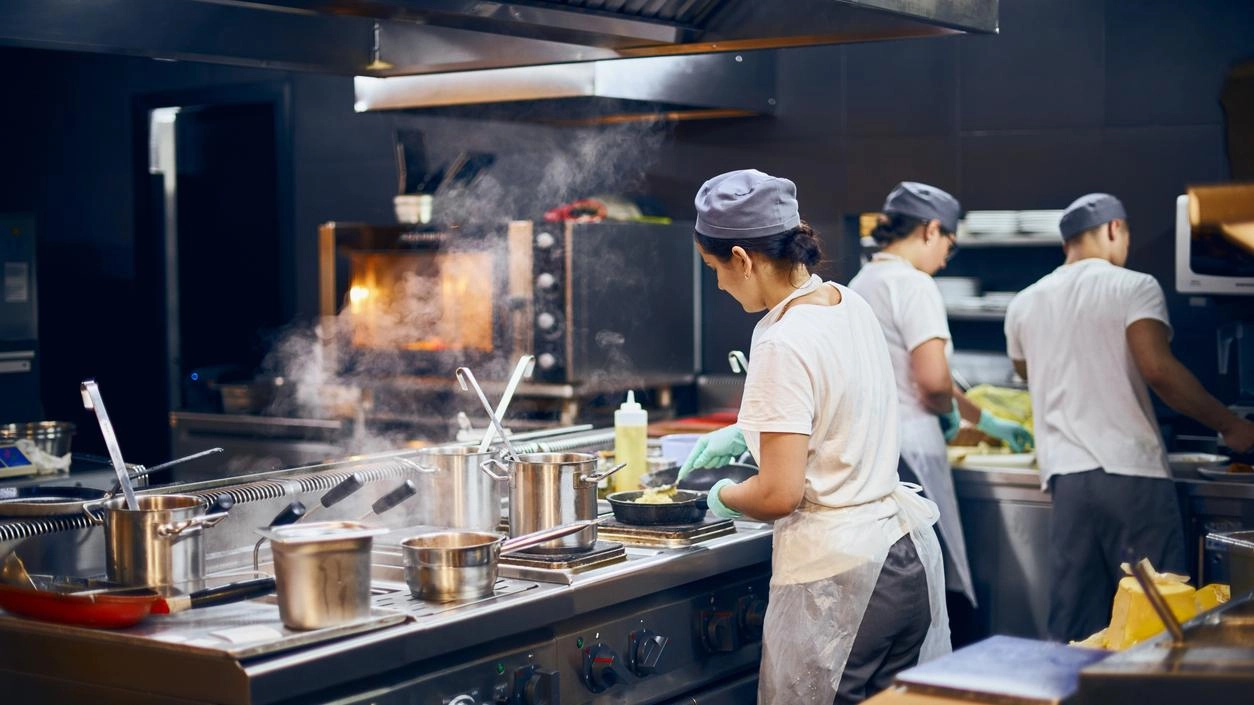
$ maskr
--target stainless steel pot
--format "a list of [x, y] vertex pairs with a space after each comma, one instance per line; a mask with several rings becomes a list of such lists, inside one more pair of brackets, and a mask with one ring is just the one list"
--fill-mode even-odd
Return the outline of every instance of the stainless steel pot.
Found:
[[[536, 453], [520, 455], [506, 465], [494, 460], [483, 462], [480, 469], [497, 480], [509, 482], [509, 531], [512, 538], [582, 520], [596, 519], [596, 484], [626, 466], [621, 464], [596, 472], [597, 460], [595, 455], [580, 453]], [[596, 542], [597, 532], [594, 523], [578, 533], [533, 546], [530, 550], [540, 553], [571, 553], [591, 549]]]
[[426, 525], [482, 531], [495, 531], [500, 522], [503, 492], [500, 484], [481, 471], [481, 465], [496, 456], [491, 452], [479, 452], [472, 448], [458, 447], [454, 448], [435, 448], [421, 451], [413, 460], [426, 468], [433, 468], [434, 472], [421, 473], [416, 479], [420, 487], [417, 501], [420, 502], [418, 521]]
[[470, 531], [454, 531], [425, 534], [408, 538], [402, 542], [406, 583], [418, 599], [440, 602], [474, 599], [490, 596], [493, 592], [498, 572], [498, 559], [501, 554], [522, 550], [553, 539], [575, 533], [593, 525], [593, 522], [579, 522], [507, 540], [495, 533]]
[[387, 533], [387, 529], [371, 528], [358, 522], [344, 521], [330, 521], [263, 529], [258, 532], [271, 541], [281, 622], [290, 629], [309, 630], [344, 624], [368, 617], [370, 613], [370, 559], [373, 536]]
[[[226, 517], [225, 513], [207, 515], [204, 501], [195, 495], [139, 495], [137, 510], [129, 510], [123, 497], [85, 506], [84, 510], [94, 523], [103, 523], [106, 542], [106, 568], [109, 581], [127, 586], [151, 586], [162, 587], [176, 585], [185, 591], [203, 588], [204, 564], [203, 529], [214, 525]], [[103, 516], [94, 513], [97, 508], [103, 509]]]

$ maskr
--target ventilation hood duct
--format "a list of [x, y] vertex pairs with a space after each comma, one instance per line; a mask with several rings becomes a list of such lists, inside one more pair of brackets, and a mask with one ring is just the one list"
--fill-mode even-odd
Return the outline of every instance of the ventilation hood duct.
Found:
[[37, 47], [380, 77], [658, 56], [671, 56], [939, 35], [961, 32], [996, 33], [998, 0], [229, 0], [6, 0], [0, 4], [0, 45]]

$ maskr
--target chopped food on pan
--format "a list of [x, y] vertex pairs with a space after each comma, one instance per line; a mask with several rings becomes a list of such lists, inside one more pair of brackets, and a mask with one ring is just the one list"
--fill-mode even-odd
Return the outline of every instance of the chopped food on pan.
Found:
[[635, 503], [650, 504], [664, 504], [673, 502], [672, 496], [675, 494], [675, 486], [655, 488], [645, 489], [640, 496], [634, 500]]

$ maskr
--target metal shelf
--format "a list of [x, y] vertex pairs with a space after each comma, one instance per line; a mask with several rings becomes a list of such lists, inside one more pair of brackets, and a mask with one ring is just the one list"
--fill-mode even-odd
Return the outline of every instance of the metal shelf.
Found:
[[947, 311], [947, 316], [950, 320], [963, 321], [1000, 321], [1005, 319], [1005, 311], [991, 311]]
[[[1061, 246], [1062, 242], [1061, 236], [1048, 234], [1033, 234], [1003, 235], [983, 237], [973, 237], [968, 234], [960, 239], [959, 244], [960, 249], [990, 248], [1005, 248]], [[863, 237], [860, 244], [864, 250], [878, 250], [879, 246], [871, 237]]]

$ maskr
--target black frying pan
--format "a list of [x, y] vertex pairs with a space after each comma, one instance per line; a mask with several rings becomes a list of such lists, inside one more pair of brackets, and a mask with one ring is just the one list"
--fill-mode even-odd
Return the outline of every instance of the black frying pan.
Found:
[[[717, 468], [694, 468], [683, 480], [678, 483], [678, 488], [682, 490], [708, 491], [719, 479], [727, 478], [739, 483], [757, 474], [758, 470], [756, 466], [737, 463], [733, 463]], [[675, 467], [646, 474], [641, 480], [641, 485], [647, 487], [674, 484], [679, 470]]]
[[640, 503], [633, 501], [645, 493], [641, 491], [627, 491], [613, 493], [607, 496], [616, 520], [626, 524], [641, 525], [659, 525], [696, 523], [704, 519], [708, 508], [706, 493], [682, 490], [676, 490], [669, 503]]

